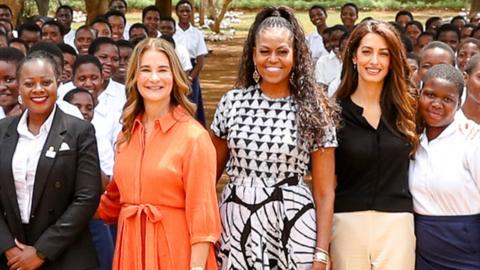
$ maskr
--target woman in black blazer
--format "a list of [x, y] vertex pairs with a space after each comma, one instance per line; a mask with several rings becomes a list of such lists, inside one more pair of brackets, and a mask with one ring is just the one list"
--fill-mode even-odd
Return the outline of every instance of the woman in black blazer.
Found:
[[65, 114], [55, 105], [58, 79], [60, 72], [53, 58], [45, 52], [37, 51], [26, 57], [17, 67], [17, 78], [20, 94], [26, 111], [20, 116], [7, 118], [0, 121], [0, 252], [0, 269], [87, 269], [97, 266], [97, 258], [88, 228], [88, 224], [98, 205], [101, 186], [98, 155], [93, 126], [86, 122]]

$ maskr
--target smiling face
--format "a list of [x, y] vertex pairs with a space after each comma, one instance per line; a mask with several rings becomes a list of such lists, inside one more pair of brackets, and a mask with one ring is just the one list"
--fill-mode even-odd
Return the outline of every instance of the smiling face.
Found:
[[107, 19], [110, 24], [112, 28], [112, 39], [116, 41], [122, 39], [123, 39], [123, 35], [125, 27], [125, 23], [122, 17], [118, 16], [111, 16]]
[[16, 63], [12, 62], [0, 61], [0, 105], [4, 110], [6, 112], [10, 111], [18, 102], [18, 86], [16, 78]]
[[95, 36], [90, 29], [84, 28], [78, 31], [77, 30], [76, 37], [74, 43], [76, 48], [77, 48], [79, 55], [87, 55], [88, 53], [88, 49], [91, 44], [95, 38]]
[[53, 109], [57, 98], [57, 79], [55, 76], [54, 68], [46, 59], [33, 59], [24, 64], [19, 72], [19, 90], [24, 106], [29, 110], [29, 115], [41, 118], [46, 119]]
[[254, 49], [253, 59], [261, 79], [261, 84], [288, 84], [291, 72], [294, 62], [293, 41], [292, 34], [287, 28], [265, 28], [258, 33], [255, 42], [256, 46]]
[[341, 13], [341, 18], [342, 22], [346, 27], [350, 29], [351, 28], [355, 25], [356, 20], [358, 19], [358, 15], [354, 7], [350, 6], [346, 6], [342, 8]]
[[424, 120], [428, 130], [433, 131], [438, 136], [449, 124], [453, 122], [455, 114], [460, 105], [460, 99], [458, 91], [454, 83], [444, 79], [434, 77], [425, 82], [420, 94], [419, 103], [419, 113], [422, 119]]
[[136, 82], [137, 88], [146, 106], [152, 105], [166, 107], [170, 106], [171, 94], [173, 87], [173, 76], [169, 60], [165, 53], [152, 49], [151, 49], [144, 52], [140, 59], [139, 68], [137, 72], [137, 80]]
[[85, 89], [97, 96], [103, 89], [104, 80], [101, 72], [95, 64], [91, 63], [84, 63], [77, 67], [73, 80], [73, 84], [77, 87]]
[[119, 65], [119, 52], [118, 47], [112, 44], [103, 44], [99, 46], [97, 50], [94, 54], [99, 60], [101, 62], [103, 71], [103, 76], [105, 80], [109, 80], [113, 74], [114, 73], [115, 73]]
[[359, 82], [368, 83], [379, 83], [383, 84], [385, 78], [389, 72], [391, 55], [386, 41], [381, 35], [373, 33], [368, 33], [362, 38], [358, 47], [353, 57], [353, 63], [356, 63], [358, 72]]
[[465, 66], [472, 57], [480, 52], [480, 49], [475, 43], [467, 42], [460, 47], [458, 52], [457, 55], [457, 64], [459, 69], [463, 72], [465, 67]]
[[310, 9], [309, 15], [311, 23], [318, 27], [321, 26], [325, 26], [327, 17], [323, 10], [319, 8], [315, 8], [311, 10]]

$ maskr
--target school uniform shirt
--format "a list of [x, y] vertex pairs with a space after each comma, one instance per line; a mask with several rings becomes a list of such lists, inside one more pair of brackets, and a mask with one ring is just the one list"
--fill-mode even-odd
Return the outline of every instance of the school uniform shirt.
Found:
[[129, 32], [131, 25], [132, 24], [130, 24], [127, 22], [126, 22], [124, 30], [123, 36], [125, 40], [129, 40]]
[[[12, 159], [12, 171], [15, 185], [17, 201], [19, 207], [22, 224], [28, 224], [30, 219], [30, 214], [31, 210], [36, 172], [41, 153], [51, 128], [56, 108], [55, 106], [49, 116], [40, 128], [39, 133], [36, 135], [32, 134], [28, 129], [27, 120], [28, 111], [26, 110], [21, 117], [17, 129], [19, 136], [18, 142]], [[48, 156], [49, 151], [45, 152]]]
[[68, 33], [64, 35], [64, 43], [69, 45], [76, 49], [74, 42], [76, 31], [76, 30], [72, 28]]
[[460, 127], [465, 122], [460, 119], [456, 119], [436, 138], [429, 142], [425, 132], [421, 135], [420, 144], [415, 156], [415, 160], [411, 160], [409, 174], [409, 186], [413, 197], [414, 211], [419, 214], [433, 216], [474, 215], [480, 213], [480, 138], [469, 139], [467, 135], [463, 134]]
[[313, 32], [307, 36], [307, 43], [311, 53], [314, 63], [322, 56], [328, 54], [328, 51], [325, 49], [322, 36], [316, 31]]
[[191, 25], [188, 29], [184, 30], [177, 24], [176, 31], [173, 37], [175, 41], [175, 43], [184, 46], [188, 50], [190, 58], [193, 59], [197, 58], [199, 56], [208, 54], [208, 50], [205, 42], [203, 32]]
[[315, 78], [317, 82], [327, 86], [329, 86], [331, 82], [340, 77], [342, 69], [342, 64], [340, 60], [333, 51], [328, 54], [324, 55], [317, 60], [315, 67]]
[[191, 63], [190, 58], [188, 51], [185, 47], [180, 44], [176, 44], [175, 47], [175, 51], [180, 61], [183, 70], [186, 71], [192, 70], [192, 68], [193, 68]]
[[0, 107], [0, 119], [2, 119], [6, 117], [5, 113], [2, 107]]

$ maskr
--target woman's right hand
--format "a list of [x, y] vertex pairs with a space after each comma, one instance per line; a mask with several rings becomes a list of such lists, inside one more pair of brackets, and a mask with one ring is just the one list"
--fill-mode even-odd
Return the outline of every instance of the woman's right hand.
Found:
[[22, 251], [21, 249], [15, 246], [16, 247], [13, 247], [5, 251], [5, 256], [7, 259], [8, 262], [10, 260], [21, 253]]

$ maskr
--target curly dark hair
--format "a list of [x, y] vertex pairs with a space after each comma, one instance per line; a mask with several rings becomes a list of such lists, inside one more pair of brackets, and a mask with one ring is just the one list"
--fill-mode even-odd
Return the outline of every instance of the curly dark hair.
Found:
[[249, 30], [248, 36], [245, 43], [238, 74], [238, 78], [235, 86], [241, 88], [247, 88], [257, 84], [253, 76], [255, 69], [254, 58], [254, 50], [257, 36], [263, 31], [268, 28], [285, 28], [290, 31], [293, 39], [294, 63], [290, 76], [290, 92], [297, 105], [297, 122], [298, 130], [303, 142], [308, 146], [317, 145], [322, 145], [328, 138], [329, 134], [329, 129], [336, 127], [339, 118], [338, 107], [333, 101], [328, 99], [323, 89], [315, 82], [312, 59], [307, 45], [304, 32], [300, 24], [294, 15], [293, 10], [285, 6], [278, 7], [268, 7], [259, 12]]

